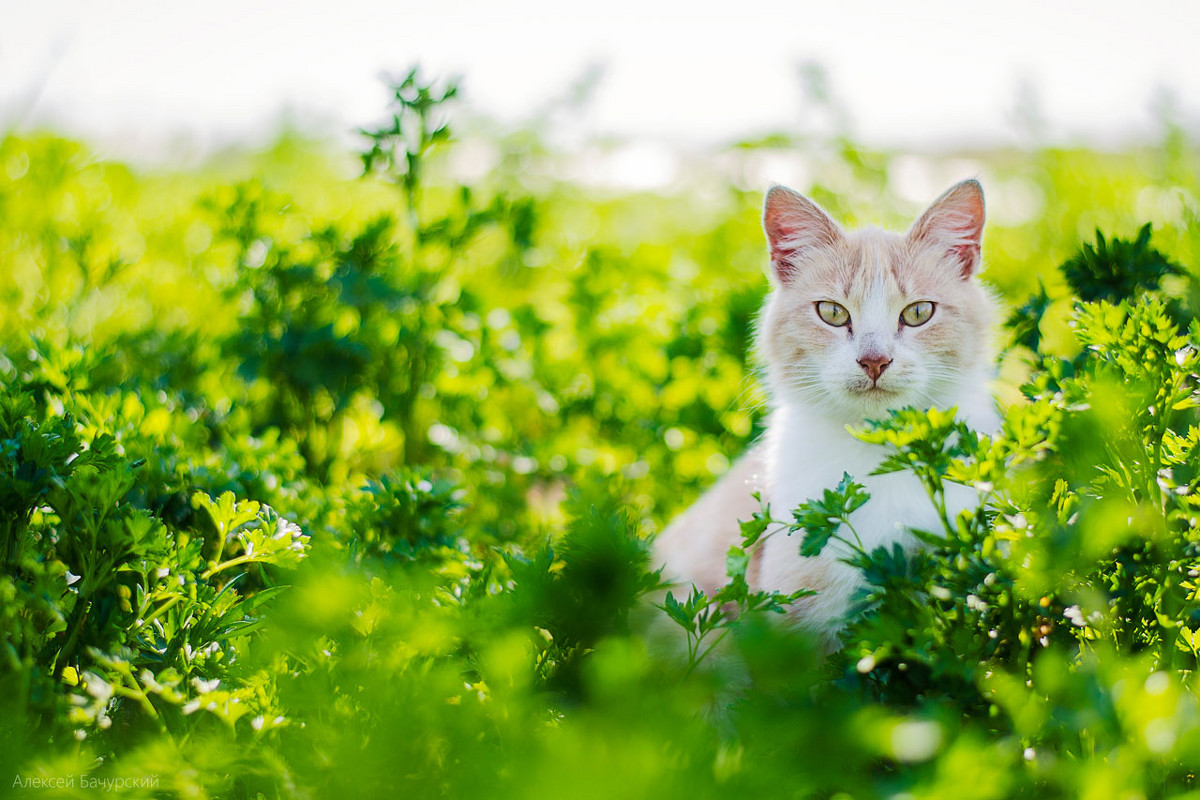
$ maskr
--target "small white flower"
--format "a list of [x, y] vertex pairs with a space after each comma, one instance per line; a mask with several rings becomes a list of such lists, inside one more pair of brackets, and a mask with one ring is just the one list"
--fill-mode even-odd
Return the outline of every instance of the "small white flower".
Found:
[[206, 681], [198, 677], [194, 677], [192, 680], [192, 684], [200, 694], [206, 694], [215, 690], [219, 687], [220, 681], [219, 679], [214, 679]]
[[107, 703], [114, 693], [111, 685], [95, 674], [90, 672], [84, 672], [85, 686], [85, 690], [91, 695], [103, 704]]
[[138, 676], [139, 680], [148, 691], [161, 692], [163, 688], [161, 684], [156, 679], [153, 674], [147, 669], [141, 671]]
[[288, 538], [297, 539], [303, 536], [303, 531], [298, 525], [282, 517], [276, 518], [276, 529], [272, 536], [273, 539], [281, 539]]

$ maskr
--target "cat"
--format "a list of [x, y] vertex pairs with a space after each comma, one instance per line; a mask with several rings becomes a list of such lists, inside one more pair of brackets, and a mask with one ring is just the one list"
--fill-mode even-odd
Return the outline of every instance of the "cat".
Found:
[[[739, 523], [761, 509], [753, 494], [759, 492], [775, 519], [789, 519], [794, 507], [836, 485], [845, 471], [865, 486], [871, 497], [850, 519], [866, 550], [899, 543], [909, 552], [919, 544], [907, 529], [942, 530], [932, 503], [916, 478], [907, 472], [870, 476], [885, 455], [884, 448], [857, 440], [846, 429], [905, 406], [957, 408], [959, 417], [980, 432], [994, 432], [1001, 424], [988, 386], [993, 361], [989, 340], [995, 305], [978, 279], [985, 209], [980, 183], [967, 179], [944, 192], [903, 235], [870, 228], [846, 232], [813, 201], [787, 188], [775, 185], [766, 195], [762, 220], [769, 248], [771, 289], [758, 322], [757, 344], [773, 403], [764, 436], [706, 493], [657, 537], [653, 549], [667, 579], [685, 587], [692, 583], [711, 594], [727, 581], [725, 559], [729, 546], [740, 543]], [[849, 552], [835, 540], [817, 557], [799, 555], [800, 534], [769, 533], [754, 551], [746, 577], [752, 589], [788, 593], [807, 588], [817, 593], [798, 600], [785, 611], [788, 624], [812, 631], [827, 653], [834, 648], [862, 576], [842, 560]], [[974, 489], [947, 483], [947, 505], [951, 514], [976, 502]]]

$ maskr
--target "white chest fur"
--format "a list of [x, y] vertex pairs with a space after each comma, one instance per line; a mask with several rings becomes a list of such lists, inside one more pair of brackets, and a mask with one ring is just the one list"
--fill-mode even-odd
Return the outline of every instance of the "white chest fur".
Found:
[[[836, 486], [845, 471], [868, 490], [872, 498], [851, 516], [851, 522], [866, 551], [899, 543], [908, 552], [918, 546], [918, 541], [909, 531], [914, 528], [941, 534], [943, 525], [925, 487], [909, 472], [870, 475], [888, 453], [883, 447], [862, 442], [847, 432], [844, 425], [812, 413], [801, 406], [783, 406], [773, 413], [768, 430], [769, 500], [772, 517], [789, 521], [792, 509]], [[846, 545], [833, 540], [819, 556], [809, 558], [799, 555], [802, 532], [789, 536], [779, 532], [764, 540], [756, 588], [790, 593], [801, 588], [815, 589], [819, 594], [802, 601], [793, 617], [800, 624], [831, 636], [841, 625], [862, 578], [858, 571], [841, 561], [850, 554]], [[960, 396], [959, 412], [974, 429], [990, 432], [999, 426], [990, 396], [981, 383]], [[977, 501], [974, 489], [947, 483], [946, 500], [948, 513], [953, 515]], [[841, 535], [853, 539], [847, 529]]]

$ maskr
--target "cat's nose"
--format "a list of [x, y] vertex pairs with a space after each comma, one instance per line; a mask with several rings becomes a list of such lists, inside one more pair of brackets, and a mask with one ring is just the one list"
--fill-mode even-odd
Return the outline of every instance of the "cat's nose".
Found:
[[892, 363], [892, 359], [886, 356], [871, 354], [857, 360], [862, 368], [871, 379], [873, 383], [877, 383], [880, 377], [887, 368]]

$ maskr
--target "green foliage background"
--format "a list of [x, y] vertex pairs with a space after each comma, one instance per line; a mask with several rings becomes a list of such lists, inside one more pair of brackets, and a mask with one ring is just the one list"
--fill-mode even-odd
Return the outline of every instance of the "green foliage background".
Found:
[[[564, 160], [525, 130], [455, 140], [447, 123], [454, 87], [425, 84], [415, 73], [396, 83], [388, 121], [365, 131], [360, 178], [325, 147], [289, 135], [265, 152], [177, 172], [134, 170], [52, 134], [4, 136], [0, 151], [0, 791], [85, 798], [106, 778], [131, 797], [545, 796], [1194, 797], [1200, 730], [1195, 677], [1200, 619], [1196, 392], [1200, 158], [1193, 143], [1169, 125], [1159, 146], [1104, 153], [1081, 148], [978, 152], [952, 159], [872, 151], [845, 139], [765, 141], [725, 149], [666, 194], [600, 189], [563, 179]], [[983, 504], [926, 533], [927, 551], [857, 553], [871, 586], [838, 654], [820, 663], [810, 642], [771, 624], [780, 599], [746, 593], [744, 551], [731, 554], [732, 589], [722, 597], [661, 598], [646, 541], [714, 479], [760, 430], [765, 406], [748, 341], [766, 286], [758, 213], [762, 187], [730, 179], [767, 156], [798, 152], [812, 165], [811, 194], [845, 222], [902, 227], [924, 205], [897, 193], [915, 166], [948, 183], [981, 169], [995, 209], [985, 237], [986, 277], [1011, 313], [999, 372], [1007, 428], [995, 441], [969, 434], [946, 413], [911, 410], [862, 433], [894, 453], [884, 468], [917, 472], [936, 504], [946, 480], [981, 487]], [[770, 510], [808, 553], [840, 533], [825, 509], [862, 502], [850, 477], [810, 508]], [[487, 175], [467, 181], [458, 154], [483, 144], [498, 157]], [[763, 515], [745, 525], [747, 545], [774, 525]]]

